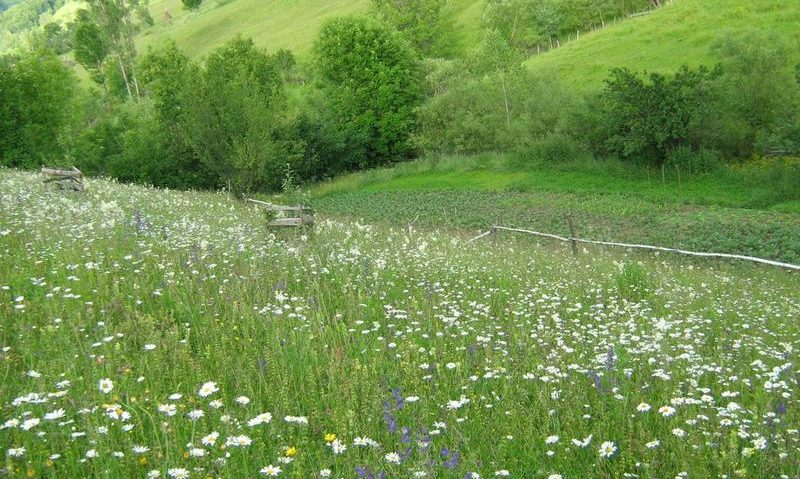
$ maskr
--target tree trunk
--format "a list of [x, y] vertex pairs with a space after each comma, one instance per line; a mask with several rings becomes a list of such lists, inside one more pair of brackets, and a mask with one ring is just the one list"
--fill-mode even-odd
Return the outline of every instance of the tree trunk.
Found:
[[510, 120], [510, 111], [508, 97], [505, 75], [503, 73], [502, 78], [502, 86], [504, 98], [505, 110], [507, 124], [510, 128], [511, 121]]
[[130, 84], [126, 70], [124, 64], [122, 57], [118, 54], [117, 56], [118, 60], [118, 64], [126, 86], [127, 92], [129, 99], [132, 99], [132, 93]]

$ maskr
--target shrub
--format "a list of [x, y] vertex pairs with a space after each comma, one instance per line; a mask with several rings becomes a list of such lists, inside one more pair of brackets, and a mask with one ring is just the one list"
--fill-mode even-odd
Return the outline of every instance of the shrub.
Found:
[[512, 73], [500, 72], [461, 82], [444, 93], [434, 97], [419, 109], [421, 128], [419, 134], [415, 136], [416, 145], [427, 154], [475, 153], [491, 151], [500, 151], [535, 147], [550, 135], [561, 130], [567, 112], [573, 108], [574, 97], [564, 91], [558, 82], [549, 77], [536, 75], [523, 71], [517, 71]]
[[689, 175], [707, 173], [715, 170], [720, 164], [720, 160], [718, 154], [712, 150], [703, 148], [695, 150], [686, 146], [681, 146], [671, 150], [667, 155], [665, 166], [676, 168], [683, 174]]
[[58, 142], [58, 133], [67, 121], [77, 89], [77, 80], [54, 53], [45, 50], [33, 52], [22, 57], [0, 57], [0, 145], [0, 165], [13, 167], [30, 168], [36, 167], [43, 163], [60, 160], [62, 155]]
[[183, 5], [186, 10], [196, 10], [201, 6], [202, 2], [202, 0], [181, 0], [181, 1]]
[[422, 100], [422, 73], [412, 50], [397, 33], [367, 17], [350, 16], [328, 20], [323, 26], [314, 48], [315, 65], [320, 75], [322, 89], [329, 98], [337, 128], [345, 137], [348, 148], [336, 162], [343, 169], [371, 167], [407, 158], [414, 152], [409, 138], [417, 125], [415, 110]]
[[663, 165], [669, 153], [674, 148], [689, 145], [696, 136], [697, 125], [707, 114], [710, 84], [719, 74], [718, 70], [710, 70], [702, 66], [694, 71], [683, 65], [674, 75], [651, 73], [646, 80], [627, 69], [614, 69], [606, 81], [606, 85], [601, 95], [604, 131], [604, 146], [608, 153], [650, 164]]
[[587, 153], [585, 149], [571, 137], [562, 133], [549, 133], [535, 142], [531, 148], [531, 155], [536, 158], [546, 162], [554, 163], [559, 162], [565, 162], [587, 157]]

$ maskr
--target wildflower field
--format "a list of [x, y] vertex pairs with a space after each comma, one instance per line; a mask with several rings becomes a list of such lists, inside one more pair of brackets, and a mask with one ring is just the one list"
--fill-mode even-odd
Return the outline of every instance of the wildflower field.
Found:
[[751, 265], [592, 249], [573, 258], [568, 249], [512, 238], [470, 243], [457, 234], [322, 219], [308, 234], [268, 231], [260, 211], [219, 194], [165, 191], [92, 180], [83, 195], [48, 190], [36, 175], [0, 169], [0, 477], [205, 478], [295, 477], [300, 478], [626, 478], [797, 478], [800, 474], [800, 403], [798, 399], [800, 336], [800, 275]]

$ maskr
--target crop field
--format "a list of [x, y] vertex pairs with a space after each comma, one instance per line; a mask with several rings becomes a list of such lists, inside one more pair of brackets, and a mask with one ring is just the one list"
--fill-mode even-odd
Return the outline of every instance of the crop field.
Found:
[[572, 215], [578, 237], [610, 241], [633, 242], [695, 250], [744, 254], [796, 263], [800, 263], [800, 196], [791, 175], [760, 177], [756, 174], [736, 172], [678, 178], [673, 175], [662, 180], [662, 175], [607, 162], [569, 163], [558, 165], [543, 163], [521, 167], [514, 165], [512, 155], [487, 154], [468, 157], [459, 156], [417, 160], [387, 168], [370, 170], [343, 176], [318, 185], [312, 190], [315, 204], [321, 209], [337, 216], [361, 219], [372, 223], [421, 225], [485, 231], [491, 224], [528, 228], [550, 233], [570, 235], [566, 215]]
[[0, 169], [0, 446], [3, 477], [100, 478], [492, 478], [796, 478], [800, 473], [800, 370], [800, 275], [777, 269], [590, 248], [573, 257], [567, 249], [509, 237], [470, 243], [458, 232], [371, 225], [322, 215], [313, 232], [271, 232], [260, 211], [220, 194], [166, 191], [91, 179], [84, 195], [49, 190], [32, 174]]

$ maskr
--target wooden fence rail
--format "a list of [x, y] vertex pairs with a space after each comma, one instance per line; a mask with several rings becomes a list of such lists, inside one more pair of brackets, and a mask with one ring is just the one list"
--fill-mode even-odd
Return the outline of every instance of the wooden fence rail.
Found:
[[623, 243], [606, 241], [591, 240], [573, 237], [565, 237], [553, 234], [539, 232], [531, 230], [493, 225], [490, 230], [471, 239], [467, 242], [472, 242], [484, 237], [499, 230], [506, 231], [523, 233], [532, 235], [566, 242], [591, 244], [609, 246], [613, 246], [637, 249], [668, 252], [700, 257], [713, 258], [735, 259], [748, 261], [800, 271], [800, 265], [793, 264], [766, 259], [743, 255], [723, 253], [703, 252], [697, 252], [673, 248], [648, 245]]

